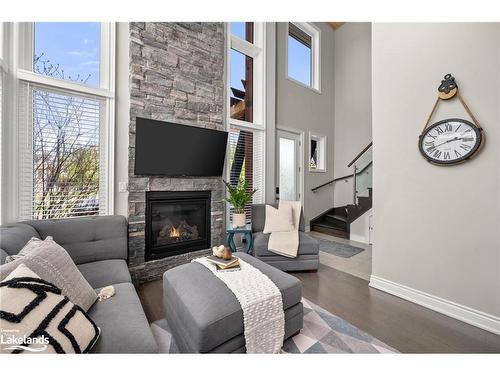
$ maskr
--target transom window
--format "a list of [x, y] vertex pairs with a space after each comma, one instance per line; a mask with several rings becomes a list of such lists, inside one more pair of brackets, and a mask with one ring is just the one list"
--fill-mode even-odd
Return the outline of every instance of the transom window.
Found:
[[33, 72], [82, 84], [100, 87], [100, 44], [101, 27], [100, 23], [64, 23], [38, 22], [34, 25], [34, 43]]
[[288, 78], [305, 86], [320, 91], [320, 57], [319, 53], [320, 41], [320, 31], [314, 25], [307, 23], [288, 23], [287, 48], [288, 57], [287, 66]]

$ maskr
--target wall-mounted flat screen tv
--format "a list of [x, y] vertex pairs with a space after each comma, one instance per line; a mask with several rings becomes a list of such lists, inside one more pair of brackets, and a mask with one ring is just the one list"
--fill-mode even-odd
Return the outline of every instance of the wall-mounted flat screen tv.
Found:
[[142, 118], [136, 117], [135, 169], [135, 175], [179, 176], [197, 176], [201, 177], [222, 176], [224, 164], [228, 132]]

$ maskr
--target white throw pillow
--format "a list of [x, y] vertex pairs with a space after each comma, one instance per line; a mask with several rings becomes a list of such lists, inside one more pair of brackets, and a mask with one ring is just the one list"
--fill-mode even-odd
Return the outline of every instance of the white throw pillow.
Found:
[[299, 230], [301, 213], [302, 208], [301, 203], [300, 201], [286, 201], [280, 200], [279, 205], [279, 209], [281, 209], [286, 206], [287, 206], [291, 207], [292, 211], [292, 216], [293, 220], [294, 230]]
[[277, 209], [267, 204], [265, 208], [266, 210], [265, 223], [263, 233], [266, 234], [274, 232], [285, 232], [294, 230], [293, 217], [292, 207], [288, 205]]
[[50, 235], [44, 240], [36, 238], [32, 238], [17, 255], [7, 258], [8, 262], [0, 267], [0, 280], [3, 280], [10, 273], [21, 264], [24, 264], [34, 272], [41, 278], [55, 285], [75, 304], [79, 306], [87, 312], [97, 299], [97, 295], [95, 291], [83, 276], [65, 249], [56, 243]]
[[0, 284], [0, 323], [2, 339], [0, 343], [0, 352], [6, 353], [88, 353], [98, 339], [100, 330], [83, 309], [71, 302], [55, 285], [42, 279], [22, 263]]

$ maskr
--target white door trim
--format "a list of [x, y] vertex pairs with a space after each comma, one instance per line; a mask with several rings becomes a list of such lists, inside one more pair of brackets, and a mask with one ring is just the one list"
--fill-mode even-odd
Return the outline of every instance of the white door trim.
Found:
[[[299, 159], [298, 161], [300, 169], [299, 170], [299, 182], [298, 186], [299, 190], [301, 204], [304, 210], [304, 150], [305, 132], [301, 130], [285, 126], [277, 125], [276, 130], [276, 140], [275, 145], [276, 149], [278, 148], [279, 136], [279, 132], [284, 132], [291, 133], [295, 135], [299, 136]], [[279, 169], [279, 156], [276, 151], [275, 187], [279, 185], [278, 177]]]

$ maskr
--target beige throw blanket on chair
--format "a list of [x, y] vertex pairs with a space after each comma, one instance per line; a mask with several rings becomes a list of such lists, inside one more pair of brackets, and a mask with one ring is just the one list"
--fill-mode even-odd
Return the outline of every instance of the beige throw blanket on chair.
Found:
[[269, 251], [286, 257], [294, 258], [297, 256], [299, 244], [299, 232], [298, 234], [301, 209], [301, 201], [280, 201], [279, 208], [280, 208], [284, 205], [291, 205], [293, 218], [294, 228], [292, 231], [282, 232], [272, 232], [269, 239], [268, 248]]

